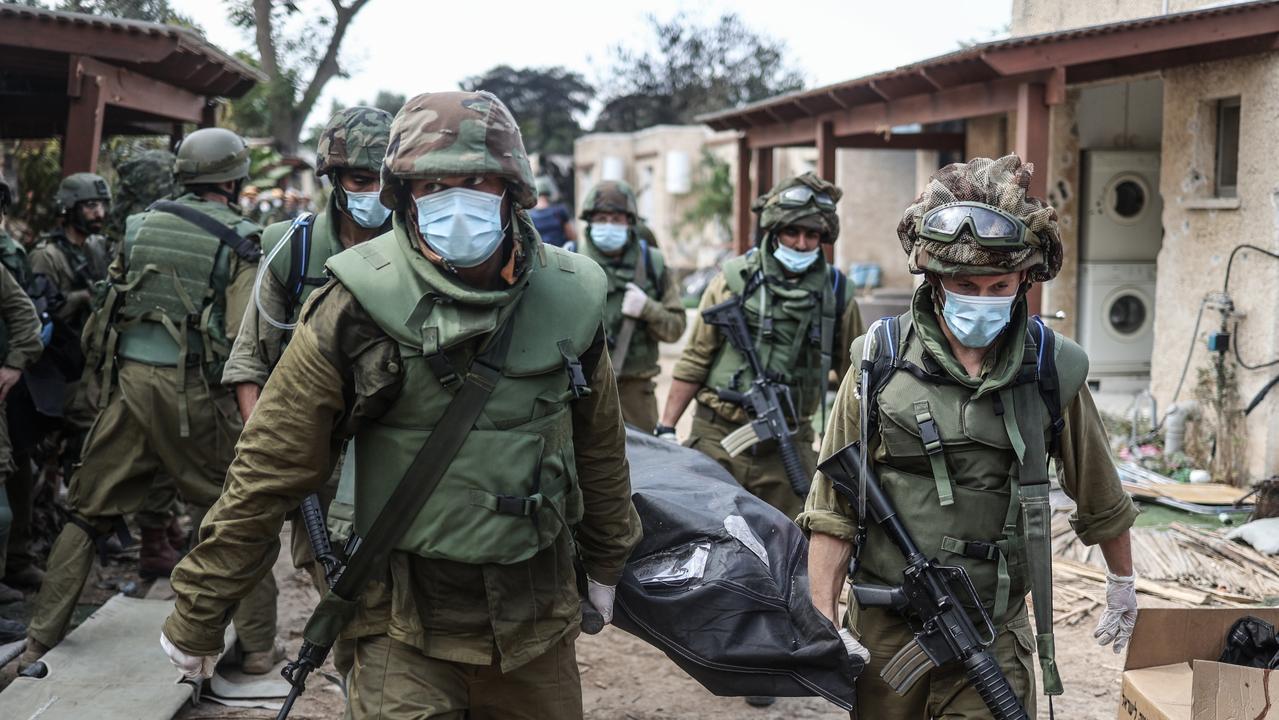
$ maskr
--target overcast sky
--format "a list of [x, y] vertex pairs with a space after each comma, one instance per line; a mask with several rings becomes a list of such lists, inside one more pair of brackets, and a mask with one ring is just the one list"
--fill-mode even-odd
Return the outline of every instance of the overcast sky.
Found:
[[[865, 0], [788, 0], [784, 2], [709, 0], [647, 0], [627, 3], [614, 0], [515, 1], [511, 0], [373, 0], [356, 16], [343, 48], [343, 64], [351, 77], [330, 81], [315, 111], [326, 114], [333, 98], [345, 104], [371, 100], [382, 88], [411, 96], [421, 92], [457, 89], [459, 81], [499, 64], [539, 67], [561, 65], [582, 73], [589, 82], [596, 82], [613, 46], [642, 47], [651, 36], [645, 18], [649, 13], [666, 20], [682, 11], [707, 23], [725, 12], [736, 11], [750, 27], [785, 41], [794, 64], [803, 71], [810, 86], [837, 82], [955, 50], [961, 41], [985, 41], [1006, 30], [1012, 0], [900, 0], [896, 2], [869, 2]], [[211, 41], [227, 50], [251, 49], [253, 39], [227, 22], [222, 3], [205, 0], [172, 0], [174, 6], [200, 23]], [[304, 8], [331, 9], [324, 0], [300, 0]]]

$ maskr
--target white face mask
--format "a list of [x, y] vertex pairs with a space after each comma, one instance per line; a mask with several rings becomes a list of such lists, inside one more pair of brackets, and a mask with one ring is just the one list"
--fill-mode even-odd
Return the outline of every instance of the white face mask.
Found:
[[960, 343], [966, 347], [976, 349], [988, 347], [1010, 322], [1012, 308], [1018, 296], [996, 297], [972, 296], [950, 292], [943, 287], [944, 298], [943, 315], [947, 325]]
[[467, 268], [477, 266], [489, 258], [501, 244], [505, 231], [501, 216], [502, 196], [466, 188], [454, 187], [416, 199], [419, 230], [429, 246], [445, 260], [456, 267]]
[[373, 229], [381, 227], [386, 221], [390, 214], [391, 210], [380, 203], [380, 191], [362, 192], [350, 192], [344, 190], [347, 212], [357, 224], [366, 229]]

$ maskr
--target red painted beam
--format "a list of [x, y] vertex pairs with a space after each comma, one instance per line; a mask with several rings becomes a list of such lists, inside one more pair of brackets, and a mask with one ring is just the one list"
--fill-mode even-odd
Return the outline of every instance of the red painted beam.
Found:
[[751, 192], [751, 148], [744, 136], [737, 141], [737, 161], [734, 194], [734, 224], [733, 233], [734, 251], [740, 254], [750, 247], [751, 217], [750, 205], [752, 201]]
[[77, 172], [95, 172], [98, 154], [103, 134], [105, 103], [104, 81], [100, 76], [82, 75], [70, 101], [67, 113], [66, 129], [62, 146], [62, 171], [64, 176]]
[[[1034, 163], [1034, 171], [1028, 191], [1029, 195], [1041, 198], [1047, 198], [1048, 157], [1049, 153], [1049, 110], [1046, 100], [1046, 89], [1043, 83], [1023, 83], [1019, 89], [1017, 106], [1016, 151], [1023, 161]], [[1042, 303], [1042, 287], [1035, 283], [1027, 296], [1031, 314], [1040, 314]]]

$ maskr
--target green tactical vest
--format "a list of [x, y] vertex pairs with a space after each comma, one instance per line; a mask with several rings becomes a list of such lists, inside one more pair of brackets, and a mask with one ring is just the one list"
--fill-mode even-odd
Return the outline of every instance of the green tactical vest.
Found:
[[[770, 253], [754, 250], [724, 262], [723, 272], [728, 288], [734, 295], [745, 296], [744, 311], [762, 365], [790, 386], [800, 418], [809, 418], [819, 410], [827, 384], [822, 374], [823, 341], [831, 348], [839, 321], [829, 267], [822, 259], [797, 279], [785, 280], [781, 267]], [[705, 384], [712, 389], [746, 390], [754, 379], [747, 362], [729, 343], [723, 342], [713, 361]], [[851, 284], [843, 283], [846, 296], [844, 306], [851, 301]]]
[[[443, 384], [432, 369], [429, 360], [440, 352], [459, 373], [467, 366], [479, 340], [494, 331], [513, 306], [513, 337], [503, 373], [482, 414], [441, 482], [396, 548], [424, 557], [476, 564], [521, 562], [552, 543], [564, 527], [578, 523], [584, 510], [577, 482], [569, 402], [574, 398], [566, 364], [587, 351], [599, 330], [607, 280], [596, 264], [574, 254], [531, 240], [525, 242], [526, 270], [516, 286], [496, 292], [471, 289], [428, 261], [412, 246], [397, 215], [394, 231], [352, 248], [328, 260], [327, 268], [354, 296], [382, 330], [399, 344], [404, 384], [399, 398], [381, 417], [365, 426], [351, 441], [337, 497], [354, 499], [354, 531], [365, 534], [449, 404], [458, 381], [443, 374]], [[518, 225], [526, 238], [536, 237], [524, 216]]]
[[[230, 352], [225, 329], [226, 289], [229, 284], [230, 250], [217, 238], [189, 222], [168, 212], [150, 211], [128, 217], [124, 249], [128, 269], [125, 284], [116, 290], [125, 296], [115, 323], [119, 335], [118, 354], [124, 358], [158, 366], [188, 364], [197, 359], [218, 376], [221, 370], [213, 370]], [[242, 238], [259, 234], [260, 228], [227, 207], [186, 194], [176, 201], [199, 211], [235, 230]]]
[[[639, 262], [647, 262], [645, 282], [642, 288], [649, 297], [661, 301], [663, 290], [661, 283], [665, 270], [664, 258], [660, 250], [648, 243], [637, 239], [631, 230], [631, 238], [620, 257], [606, 257], [589, 240], [578, 243], [578, 252], [599, 264], [604, 270], [608, 280], [608, 286], [604, 309], [605, 327], [610, 341], [617, 336], [625, 319], [621, 311], [622, 300], [625, 294], [627, 283], [633, 282]], [[617, 374], [622, 377], [638, 376], [658, 369], [659, 345], [644, 329], [645, 322], [637, 321], [638, 325], [632, 339], [625, 362], [625, 367]]]
[[[880, 392], [877, 404], [879, 416], [878, 449], [873, 452], [881, 485], [924, 554], [942, 564], [964, 567], [997, 627], [1011, 619], [1022, 608], [1030, 579], [1018, 489], [1019, 453], [1025, 453], [1025, 437], [1038, 431], [1048, 444], [1052, 425], [1033, 377], [1036, 344], [1024, 330], [1022, 342], [1005, 341], [994, 366], [984, 380], [967, 378], [961, 367], [953, 377], [933, 359], [942, 354], [955, 370], [959, 364], [937, 343], [931, 343], [919, 332], [921, 294], [917, 294], [915, 307], [900, 318], [901, 337], [898, 357], [937, 376], [965, 378], [960, 382], [936, 383], [902, 370], [895, 371]], [[855, 582], [894, 585], [902, 583], [903, 558], [877, 525], [871, 524], [860, 558], [860, 567]], [[1054, 352], [1063, 413], [1087, 378], [1088, 358], [1076, 344], [1058, 334]], [[1026, 305], [1020, 302], [1010, 327], [1026, 327]], [[860, 360], [865, 335], [852, 346], [854, 360]], [[922, 321], [937, 326], [931, 315]]]
[[[301, 308], [312, 292], [326, 283], [325, 263], [344, 249], [336, 233], [336, 227], [331, 221], [332, 213], [337, 212], [331, 199], [328, 209], [313, 216], [308, 228], [299, 226], [290, 239], [288, 247], [280, 249], [269, 265], [270, 272], [285, 290], [290, 301], [288, 317], [277, 319], [287, 323], [295, 323]], [[292, 220], [269, 225], [262, 233], [262, 248], [264, 257], [269, 257], [292, 225]], [[310, 236], [303, 240], [304, 232]], [[301, 261], [296, 267], [295, 260]]]
[[[25, 291], [29, 288], [32, 274], [25, 250], [6, 232], [0, 229], [0, 264], [10, 272], [19, 285]], [[6, 321], [0, 316], [0, 362], [7, 358], [9, 347], [9, 332]]]

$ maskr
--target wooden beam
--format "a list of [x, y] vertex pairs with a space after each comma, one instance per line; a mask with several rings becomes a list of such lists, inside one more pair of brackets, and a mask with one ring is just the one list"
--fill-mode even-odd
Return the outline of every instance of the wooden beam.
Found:
[[0, 45], [12, 45], [38, 50], [76, 54], [91, 50], [94, 57], [138, 63], [161, 62], [178, 49], [179, 41], [175, 34], [136, 34], [94, 29], [65, 22], [9, 17], [0, 24]]
[[922, 133], [890, 133], [886, 135], [882, 133], [865, 133], [849, 136], [835, 136], [835, 145], [840, 148], [913, 150], [960, 151], [964, 149], [965, 133], [939, 132], [924, 132]]
[[69, 92], [74, 98], [73, 88], [81, 86], [80, 78], [87, 76], [99, 77], [106, 104], [147, 113], [167, 119], [195, 123], [200, 121], [206, 102], [205, 97], [137, 73], [84, 56], [72, 55], [69, 61], [70, 66], [68, 82]]
[[80, 75], [68, 107], [65, 133], [62, 145], [62, 171], [64, 176], [77, 172], [95, 172], [98, 153], [102, 139], [106, 99], [102, 77], [94, 75]]
[[1045, 102], [1049, 105], [1058, 105], [1064, 103], [1066, 99], [1067, 86], [1066, 71], [1065, 67], [1060, 66], [1053, 69], [1047, 80], [1046, 89]]
[[[1043, 83], [1022, 83], [1018, 92], [1016, 136], [1016, 151], [1023, 161], [1034, 163], [1034, 172], [1031, 178], [1028, 195], [1041, 198], [1047, 198], [1049, 139], [1049, 110], [1046, 100], [1046, 89]], [[1035, 283], [1028, 294], [1030, 313], [1035, 314], [1041, 313], [1042, 297], [1042, 287]]]
[[1003, 75], [1014, 75], [1048, 69], [1059, 66], [1068, 66], [1213, 43], [1227, 42], [1279, 31], [1279, 4], [1260, 4], [1231, 13], [1224, 13], [1194, 20], [1131, 28], [1116, 32], [1101, 33], [1023, 46], [989, 50], [983, 54], [983, 59]]
[[818, 160], [817, 165], [817, 174], [822, 178], [834, 184], [836, 173], [836, 154], [837, 146], [834, 134], [833, 123], [829, 121], [818, 122], [816, 131]]
[[744, 252], [750, 247], [751, 219], [751, 162], [752, 152], [746, 137], [740, 137], [737, 142], [737, 162], [734, 192], [734, 218], [733, 237], [734, 251], [739, 254]]
[[774, 183], [774, 153], [772, 148], [758, 148], [753, 150], [755, 166], [755, 176], [754, 189], [750, 199], [753, 200], [771, 189]]

